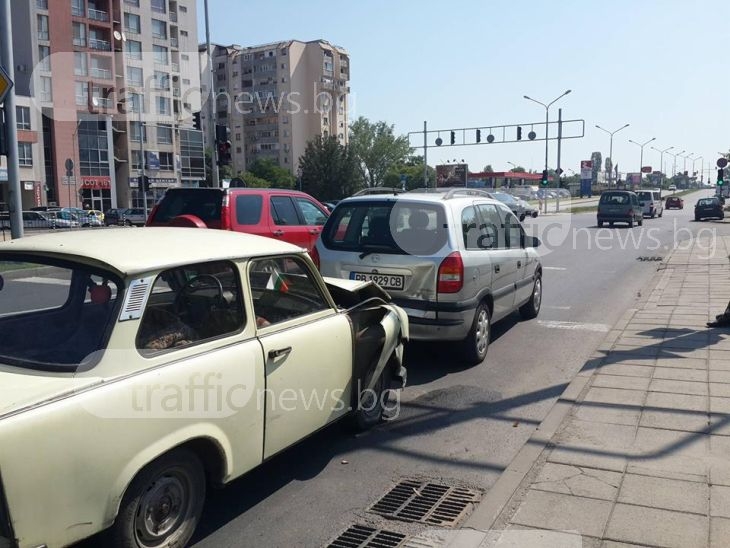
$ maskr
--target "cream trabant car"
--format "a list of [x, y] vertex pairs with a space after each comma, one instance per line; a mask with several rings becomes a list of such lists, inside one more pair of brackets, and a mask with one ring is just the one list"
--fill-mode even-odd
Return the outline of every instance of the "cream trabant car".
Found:
[[312, 433], [348, 415], [359, 428], [374, 426], [393, 405], [388, 395], [406, 383], [401, 351], [408, 332], [407, 317], [378, 287], [370, 283], [322, 279], [303, 249], [269, 239], [245, 234], [181, 228], [148, 228], [35, 236], [0, 244], [0, 546], [65, 546], [104, 530], [104, 545], [131, 547], [184, 546], [197, 526], [208, 484], [225, 484]]

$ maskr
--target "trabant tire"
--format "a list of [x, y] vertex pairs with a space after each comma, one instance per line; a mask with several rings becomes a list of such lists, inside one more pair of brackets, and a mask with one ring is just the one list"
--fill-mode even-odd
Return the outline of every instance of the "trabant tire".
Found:
[[534, 282], [532, 295], [528, 301], [518, 309], [522, 318], [526, 320], [535, 319], [538, 315], [540, 310], [542, 298], [542, 288], [541, 275], [537, 274]]
[[468, 335], [462, 343], [464, 356], [469, 364], [476, 365], [482, 362], [486, 357], [491, 334], [491, 319], [489, 310], [486, 303], [482, 302], [476, 309], [472, 325]]
[[389, 374], [390, 363], [387, 363], [383, 371], [371, 390], [364, 390], [358, 395], [357, 402], [357, 409], [355, 410], [354, 417], [355, 426], [358, 431], [364, 431], [373, 428], [382, 420], [386, 401], [389, 394], [387, 394], [390, 384], [390, 372]]
[[192, 536], [201, 516], [205, 497], [206, 485], [204, 468], [199, 458], [190, 450], [179, 448], [160, 457], [141, 470], [127, 488], [114, 524], [108, 532], [108, 545], [118, 548], [157, 548], [173, 546], [185, 546]]

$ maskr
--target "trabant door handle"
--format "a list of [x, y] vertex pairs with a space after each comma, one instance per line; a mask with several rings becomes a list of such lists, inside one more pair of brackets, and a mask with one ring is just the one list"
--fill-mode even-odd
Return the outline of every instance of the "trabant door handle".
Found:
[[282, 230], [275, 230], [274, 232], [273, 230], [273, 235], [276, 236], [282, 236], [284, 235], [284, 231]]
[[495, 273], [499, 273], [500, 271], [500, 266], [498, 265], [494, 265], [494, 271]]
[[286, 347], [281, 349], [273, 350], [269, 350], [268, 355], [269, 359], [276, 359], [289, 354], [292, 350], [292, 347]]

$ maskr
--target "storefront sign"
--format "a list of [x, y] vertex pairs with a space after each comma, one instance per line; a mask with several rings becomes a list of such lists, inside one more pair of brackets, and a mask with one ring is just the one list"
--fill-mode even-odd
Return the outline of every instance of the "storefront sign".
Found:
[[[150, 187], [155, 188], [165, 188], [175, 186], [177, 186], [178, 182], [177, 178], [161, 178], [149, 177]], [[139, 177], [129, 177], [129, 183], [130, 187], [135, 188], [139, 188]]]
[[82, 185], [81, 185], [83, 189], [101, 190], [111, 190], [111, 177], [107, 176], [81, 176]]

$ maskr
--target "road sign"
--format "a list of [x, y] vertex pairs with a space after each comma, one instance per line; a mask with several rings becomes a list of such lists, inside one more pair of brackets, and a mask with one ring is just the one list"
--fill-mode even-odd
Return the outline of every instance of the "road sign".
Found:
[[728, 164], [728, 160], [727, 159], [723, 157], [724, 158], [719, 158], [717, 161], [717, 167], [721, 168], [725, 168]]
[[563, 172], [562, 168], [557, 168], [556, 171], [555, 171], [557, 175], [562, 175]]
[[0, 104], [4, 103], [5, 98], [7, 94], [12, 88], [14, 86], [14, 82], [10, 78], [4, 68], [0, 65]]
[[71, 158], [67, 158], [65, 161], [66, 176], [68, 177], [72, 177], [73, 176], [74, 164], [73, 160]]
[[651, 173], [652, 171], [652, 166], [644, 166], [641, 168], [641, 172], [644, 173]]

